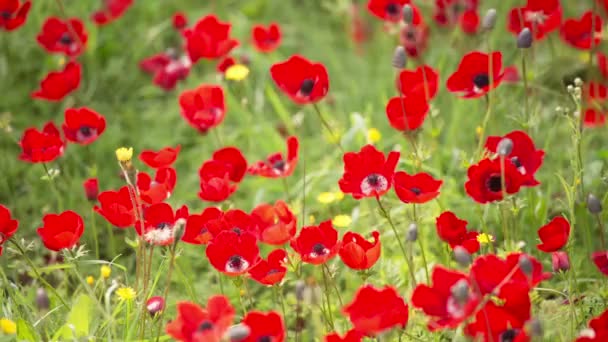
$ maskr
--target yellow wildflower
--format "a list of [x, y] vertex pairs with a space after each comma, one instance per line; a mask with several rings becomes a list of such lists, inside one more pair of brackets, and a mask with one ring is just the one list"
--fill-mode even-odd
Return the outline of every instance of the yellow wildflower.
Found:
[[482, 137], [481, 136], [483, 132], [483, 128], [481, 126], [477, 126], [476, 129], [476, 134], [478, 137]]
[[231, 66], [225, 71], [225, 77], [227, 80], [240, 81], [244, 80], [248, 75], [249, 73], [249, 69], [247, 66], [240, 64], [236, 64]]
[[87, 284], [92, 285], [94, 284], [95, 280], [93, 276], [88, 276], [86, 279]]
[[309, 221], [308, 223], [312, 225], [316, 222], [316, 219], [314, 215], [309, 215], [308, 221]]
[[337, 201], [339, 201], [343, 199], [344, 197], [344, 193], [339, 190], [334, 193]]
[[101, 277], [105, 279], [109, 278], [111, 274], [111, 267], [107, 266], [108, 265], [103, 265], [102, 267], [101, 265], [100, 271]]
[[12, 335], [16, 334], [17, 328], [16, 323], [13, 321], [7, 318], [1, 318], [0, 321], [0, 329], [3, 333], [8, 335]]
[[321, 192], [317, 197], [317, 201], [322, 204], [329, 204], [335, 201], [336, 200], [336, 196], [334, 193], [330, 192]]
[[118, 161], [123, 162], [128, 162], [132, 159], [133, 153], [133, 148], [131, 147], [128, 148], [124, 147], [120, 147], [115, 151]]
[[132, 300], [136, 297], [136, 293], [134, 289], [130, 287], [120, 287], [116, 292], [116, 294], [120, 300], [124, 301], [128, 301]]
[[367, 132], [367, 139], [368, 143], [373, 143], [379, 142], [382, 136], [379, 130], [375, 128], [369, 128]]
[[342, 227], [347, 227], [352, 223], [352, 219], [350, 215], [341, 214], [334, 217], [333, 221], [332, 219], [332, 224], [337, 227], [344, 228]]
[[484, 233], [480, 233], [477, 237], [477, 241], [481, 244], [488, 244], [495, 241], [495, 239], [492, 235]]

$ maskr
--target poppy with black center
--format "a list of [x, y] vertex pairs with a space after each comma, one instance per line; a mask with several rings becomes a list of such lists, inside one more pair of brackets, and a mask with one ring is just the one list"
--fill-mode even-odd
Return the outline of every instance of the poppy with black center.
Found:
[[372, 145], [367, 145], [362, 148], [360, 152], [348, 152], [343, 155], [344, 165], [344, 173], [342, 177], [339, 181], [340, 188], [343, 193], [350, 193], [356, 200], [365, 197], [378, 197], [383, 195], [391, 188], [394, 171], [397, 163], [399, 159], [400, 153], [393, 151], [389, 153], [387, 158]]
[[369, 0], [367, 6], [368, 11], [373, 15], [380, 19], [396, 23], [402, 18], [402, 9], [405, 4], [410, 4], [411, 0]]
[[395, 173], [394, 180], [394, 186], [395, 192], [401, 201], [405, 203], [425, 203], [435, 198], [439, 195], [439, 190], [443, 182], [444, 181], [434, 179], [430, 174], [424, 173], [419, 173], [414, 175], [410, 175], [405, 172], [400, 171]]
[[175, 211], [173, 209], [169, 204], [163, 203], [157, 203], [146, 208], [144, 212], [144, 222], [138, 221], [136, 223], [136, 232], [147, 242], [154, 245], [166, 246], [172, 243], [174, 239], [175, 229], [178, 224], [185, 224], [189, 215], [187, 206], [183, 206]]
[[442, 26], [450, 26], [459, 25], [463, 32], [469, 34], [473, 34], [477, 33], [481, 21], [478, 12], [479, 0], [435, 0], [435, 11], [434, 18], [437, 23]]
[[276, 249], [269, 253], [266, 260], [262, 259], [252, 268], [248, 272], [250, 277], [254, 280], [263, 285], [273, 285], [281, 282], [287, 272], [287, 268], [283, 265], [287, 257], [287, 253], [282, 249]]
[[233, 323], [235, 311], [231, 304], [225, 296], [216, 295], [209, 298], [206, 307], [200, 307], [196, 304], [191, 302], [181, 302], [177, 303], [177, 316], [166, 325], [166, 331], [170, 336], [179, 341], [220, 341]]
[[298, 104], [316, 103], [325, 97], [329, 89], [329, 80], [327, 71], [323, 64], [312, 62], [299, 55], [293, 55], [288, 60], [274, 64], [270, 69], [271, 76], [274, 82], [282, 92], [289, 96], [291, 100]]
[[3, 29], [7, 31], [11, 31], [17, 29], [25, 23], [27, 16], [31, 7], [31, 1], [26, 1], [22, 3], [18, 0], [11, 0], [6, 4], [0, 4], [2, 8], [0, 11], [0, 29]]
[[51, 17], [46, 20], [37, 38], [38, 43], [46, 50], [51, 53], [61, 53], [71, 57], [79, 56], [84, 50], [88, 37], [82, 21], [77, 18], [72, 18], [65, 20], [55, 17]]
[[521, 174], [513, 164], [508, 162], [504, 163], [504, 190], [502, 188], [503, 179], [502, 181], [501, 163], [500, 159], [482, 159], [478, 164], [470, 166], [468, 170], [468, 179], [465, 185], [466, 193], [475, 201], [481, 203], [486, 203], [504, 199], [502, 194], [512, 194], [517, 193], [524, 182], [526, 178]]
[[106, 125], [106, 121], [104, 116], [87, 107], [83, 107], [81, 108], [68, 108], [65, 112], [65, 120], [62, 125], [62, 129], [66, 138], [68, 141], [84, 145], [92, 143], [105, 131]]
[[211, 240], [206, 250], [206, 254], [209, 261], [214, 268], [223, 273], [230, 276], [237, 276], [245, 273], [258, 263], [260, 259], [258, 246], [256, 237], [248, 231], [244, 231], [239, 234], [231, 230], [224, 230]]
[[446, 84], [449, 91], [458, 94], [459, 97], [466, 98], [477, 98], [483, 96], [493, 89], [497, 87], [502, 81], [504, 74], [502, 67], [502, 56], [501, 52], [493, 52], [489, 55], [478, 51], [474, 51], [464, 56], [459, 64], [458, 68], [448, 79]]
[[281, 152], [277, 152], [269, 155], [265, 160], [261, 160], [253, 164], [249, 167], [248, 172], [251, 174], [268, 178], [281, 178], [290, 176], [294, 171], [298, 161], [299, 140], [294, 136], [287, 137], [287, 149], [286, 154]]
[[318, 226], [311, 226], [303, 227], [298, 236], [291, 240], [290, 245], [300, 256], [303, 262], [318, 265], [324, 263], [336, 255], [340, 247], [340, 243], [338, 240], [338, 232], [332, 225], [331, 221], [324, 221]]

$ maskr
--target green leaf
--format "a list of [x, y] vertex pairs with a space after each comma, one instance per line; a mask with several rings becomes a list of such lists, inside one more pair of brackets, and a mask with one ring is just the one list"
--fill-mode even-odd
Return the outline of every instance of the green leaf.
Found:
[[74, 303], [72, 309], [68, 315], [66, 323], [54, 335], [53, 340], [62, 340], [73, 339], [77, 337], [85, 336], [89, 335], [90, 316], [92, 301], [86, 294], [81, 294]]
[[19, 318], [16, 322], [17, 326], [17, 339], [20, 341], [37, 341], [39, 340], [34, 329], [28, 322], [23, 319]]

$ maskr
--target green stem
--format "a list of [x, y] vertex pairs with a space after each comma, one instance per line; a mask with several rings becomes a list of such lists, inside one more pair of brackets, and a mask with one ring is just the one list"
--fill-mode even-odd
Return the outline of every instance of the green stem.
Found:
[[272, 287], [273, 289], [275, 300], [279, 302], [281, 307], [284, 323], [286, 327], [285, 331], [286, 335], [286, 340], [289, 340], [288, 333], [289, 331], [287, 321], [287, 317], [286, 313], [287, 313], [283, 296], [282, 290], [279, 285], [273, 285]]
[[524, 113], [525, 123], [524, 128], [527, 133], [529, 131], [530, 121], [530, 115], [528, 95], [528, 84], [527, 75], [525, 49], [522, 49], [521, 58], [522, 73], [522, 77], [524, 88]]
[[325, 268], [322, 268], [322, 273], [324, 285], [324, 292], [327, 309], [328, 323], [332, 330], [334, 330], [335, 326], [334, 325], [333, 315], [331, 305], [330, 297], [329, 293], [330, 291], [325, 270]]
[[342, 146], [341, 147], [340, 139], [334, 132], [329, 124], [325, 119], [316, 103], [313, 106], [317, 115], [319, 119], [323, 125], [331, 135], [332, 139], [336, 145], [340, 150], [343, 154], [345, 152]]
[[[91, 209], [91, 214], [92, 230], [94, 238], [95, 250], [95, 255], [97, 260], [99, 260], [100, 256], [99, 251], [99, 245], [97, 227], [96, 223], [95, 212]], [[116, 254], [111, 254], [114, 255]]]
[[90, 287], [83, 278], [76, 257], [72, 249], [67, 249], [68, 253], [72, 256], [72, 262], [74, 266], [74, 273], [76, 277], [91, 299], [95, 302], [98, 309], [105, 317], [107, 319], [111, 320], [112, 318], [109, 313], [105, 311], [105, 310], [101, 304], [98, 300], [96, 295], [92, 291]]
[[[164, 293], [163, 294], [163, 299], [165, 300], [165, 304], [169, 302], [169, 298], [171, 279], [174, 267], [175, 261], [175, 254], [177, 243], [173, 243], [171, 246], [171, 251], [169, 265]], [[162, 323], [161, 323], [157, 329], [156, 340], [158, 342], [160, 337], [161, 331]], [[162, 319], [166, 310], [162, 310], [158, 318], [162, 322]], [[145, 310], [145, 304], [144, 307]]]
[[[417, 239], [421, 252], [421, 256], [423, 261], [425, 273], [425, 275], [427, 283], [430, 283], [429, 269], [428, 266], [425, 249], [423, 243], [423, 238], [419, 235]], [[416, 203], [412, 204], [413, 218], [415, 224], [418, 224], [418, 221], [416, 207]]]
[[328, 266], [326, 265], [328, 264], [323, 264], [323, 267], [326, 273], [328, 278], [329, 278], [333, 288], [335, 292], [341, 307], [345, 307], [344, 306], [340, 293], [339, 289], [335, 280], [329, 275], [331, 274]]
[[488, 94], [486, 94], [486, 110], [482, 124], [481, 129], [481, 133], [479, 139], [476, 155], [479, 158], [483, 157], [482, 156], [485, 137], [488, 123], [491, 117], [492, 109], [490, 98]]

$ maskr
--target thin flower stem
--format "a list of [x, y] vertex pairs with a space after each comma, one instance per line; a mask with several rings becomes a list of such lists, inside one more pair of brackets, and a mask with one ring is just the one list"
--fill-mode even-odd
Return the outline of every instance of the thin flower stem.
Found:
[[72, 258], [72, 263], [74, 267], [74, 273], [76, 277], [89, 296], [94, 300], [97, 306], [99, 311], [104, 315], [106, 319], [111, 320], [113, 319], [109, 313], [105, 310], [97, 298], [97, 297], [93, 292], [90, 287], [83, 278], [78, 265], [77, 259], [75, 254], [72, 249], [67, 249]]
[[507, 216], [505, 212], [505, 208], [506, 203], [505, 202], [507, 193], [506, 192], [505, 166], [505, 157], [501, 155], [499, 160], [500, 162], [500, 172], [501, 190], [502, 200], [499, 205], [499, 209], [501, 213], [501, 217], [503, 233], [503, 238], [506, 245], [509, 241], [508, 231]]
[[337, 147], [338, 147], [343, 154], [345, 151], [341, 145], [339, 136], [336, 135], [329, 124], [325, 119], [316, 103], [312, 105], [318, 117], [322, 124], [327, 130], [330, 134]]
[[[418, 236], [417, 240], [421, 251], [421, 256], [423, 261], [425, 273], [425, 275], [427, 283], [430, 283], [429, 270], [425, 250], [421, 236]], [[416, 224], [418, 224], [417, 212], [415, 203], [412, 204], [413, 219]]]
[[330, 277], [331, 273], [327, 264], [323, 264], [324, 271], [326, 272], [328, 278], [329, 278], [333, 288], [335, 292], [341, 307], [345, 307], [344, 306], [339, 289], [335, 280], [331, 276]]
[[486, 110], [482, 124], [481, 128], [481, 132], [479, 138], [478, 146], [476, 154], [477, 157], [481, 159], [483, 155], [483, 149], [485, 138], [487, 127], [488, 124], [491, 117], [492, 111], [492, 109], [490, 97], [487, 93], [486, 96]]
[[327, 275], [325, 271], [325, 268], [322, 268], [322, 273], [324, 285], [324, 292], [327, 309], [328, 323], [332, 330], [335, 328], [334, 323], [331, 305], [330, 296], [329, 292], [330, 292], [329, 286], [328, 284]]
[[222, 274], [218, 271], [218, 281], [221, 295], [225, 295], [224, 289], [223, 280]]
[[92, 225], [91, 223], [93, 235], [94, 238], [95, 252], [96, 259], [99, 260], [100, 256], [99, 249], [99, 244], [97, 228], [96, 221], [95, 213], [92, 209], [91, 212], [91, 219]]
[[247, 298], [249, 302], [249, 307], [253, 308], [254, 306], [253, 298], [252, 297], [248, 287], [247, 282], [248, 279], [244, 277], [243, 280], [243, 288], [244, 286], [245, 295]]
[[125, 326], [124, 331], [124, 341], [128, 341], [129, 340], [128, 336], [129, 330], [129, 318], [130, 314], [131, 304], [130, 300], [127, 300], [126, 303], [125, 315], [125, 319], [124, 326]]
[[526, 60], [526, 56], [525, 49], [522, 49], [521, 56], [522, 77], [524, 89], [524, 121], [525, 119], [524, 129], [527, 133], [529, 131], [530, 123], [530, 114], [528, 94], [528, 89], [529, 91], [528, 84], [527, 75]]
[[63, 200], [60, 192], [57, 186], [57, 185], [52, 177], [50, 172], [46, 163], [42, 163], [42, 165], [45, 171], [46, 176], [48, 180], [51, 185], [52, 190], [54, 193], [57, 200], [58, 204], [59, 211], [63, 211]]
[[284, 323], [286, 327], [285, 332], [286, 336], [286, 340], [289, 340], [288, 334], [289, 332], [287, 321], [285, 302], [282, 291], [281, 287], [278, 285], [273, 285], [272, 288], [274, 293], [275, 301], [280, 303], [281, 308], [283, 317]]
[[603, 221], [599, 213], [595, 215], [598, 225], [599, 234], [601, 250], [606, 250], [605, 237], [605, 233], [604, 231], [605, 229]]
[[282, 177], [282, 181], [285, 194], [285, 198], [286, 202], [288, 202], [290, 201], [290, 197], [289, 186], [287, 181], [287, 177]]
[[[169, 266], [167, 273], [165, 288], [163, 295], [163, 298], [166, 303], [170, 302], [168, 300], [172, 275], [174, 267], [175, 261], [175, 253], [177, 244], [173, 243], [171, 246]], [[156, 342], [158, 342], [160, 338], [162, 323], [158, 327], [156, 337]], [[166, 310], [162, 310], [158, 318], [158, 320], [162, 322], [162, 319]], [[145, 300], [144, 303], [142, 310], [145, 310]]]

